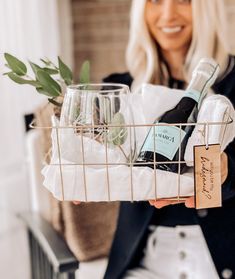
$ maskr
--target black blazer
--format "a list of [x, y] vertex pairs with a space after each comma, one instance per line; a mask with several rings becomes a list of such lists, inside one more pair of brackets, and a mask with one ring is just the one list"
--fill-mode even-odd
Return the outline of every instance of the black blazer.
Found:
[[[121, 202], [117, 227], [110, 254], [107, 268], [104, 279], [114, 279], [121, 278], [128, 269], [137, 266], [139, 261], [143, 255], [143, 249], [146, 243], [148, 234], [148, 227], [150, 223], [167, 226], [184, 225], [199, 224], [204, 234], [208, 246], [218, 272], [221, 278], [235, 278], [235, 140], [225, 150], [228, 156], [229, 162], [229, 172], [226, 180], [222, 187], [223, 207], [203, 210], [190, 209], [181, 204], [158, 209], [150, 206], [148, 202]], [[213, 87], [215, 92], [224, 95], [230, 99], [235, 107], [235, 66], [231, 72]], [[109, 82], [124, 83], [130, 86], [133, 80], [127, 72], [123, 74], [113, 74], [103, 80]]]

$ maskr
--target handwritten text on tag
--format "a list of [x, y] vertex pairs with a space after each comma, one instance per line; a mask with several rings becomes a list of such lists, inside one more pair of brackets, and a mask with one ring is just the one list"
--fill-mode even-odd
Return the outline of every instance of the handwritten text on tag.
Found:
[[208, 145], [207, 149], [205, 145], [201, 146], [194, 146], [194, 166], [195, 188], [195, 200], [196, 208], [199, 209], [203, 208], [220, 207], [221, 205], [221, 176], [220, 153], [220, 145], [218, 144]]

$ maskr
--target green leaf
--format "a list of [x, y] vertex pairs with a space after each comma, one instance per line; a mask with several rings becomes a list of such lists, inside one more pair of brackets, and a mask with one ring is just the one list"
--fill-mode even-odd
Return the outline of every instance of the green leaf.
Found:
[[51, 97], [51, 94], [50, 94], [46, 92], [45, 91], [42, 87], [37, 87], [36, 89], [38, 93]]
[[51, 65], [51, 61], [47, 58], [43, 59], [40, 59], [40, 61], [42, 61], [46, 66], [50, 66]]
[[8, 65], [14, 73], [20, 76], [22, 76], [26, 75], [27, 71], [27, 68], [25, 64], [15, 57], [11, 55], [8, 53], [4, 53], [4, 56], [8, 64]]
[[36, 64], [30, 61], [29, 62], [29, 63], [36, 77], [37, 77], [37, 72], [40, 70], [42, 70], [42, 68]]
[[15, 82], [19, 84], [26, 84], [31, 85], [36, 87], [41, 85], [36, 81], [30, 80], [28, 80], [23, 78], [12, 72], [8, 73], [7, 72], [8, 77]]
[[79, 81], [81, 83], [85, 83], [83, 84], [90, 83], [90, 63], [89, 61], [85, 61], [82, 65], [80, 72]]
[[62, 107], [62, 103], [60, 103], [56, 101], [52, 98], [48, 98], [48, 101], [54, 105], [60, 107]]
[[5, 72], [7, 73], [3, 73], [3, 75], [8, 75], [9, 73], [13, 73], [11, 72]]
[[67, 65], [64, 64], [62, 60], [58, 57], [59, 71], [60, 74], [64, 81], [65, 81], [66, 85], [70, 85], [72, 82], [72, 73], [70, 69], [69, 69]]
[[44, 71], [50, 75], [58, 74], [58, 70], [54, 69], [53, 69], [46, 67], [43, 68], [38, 65], [34, 63], [29, 61], [31, 67], [36, 77], [37, 77], [37, 73], [39, 70]]
[[38, 70], [37, 72], [37, 76], [38, 80], [39, 81], [44, 92], [48, 93], [49, 96], [57, 96], [61, 95], [61, 88], [59, 84], [53, 79], [51, 78], [49, 74], [42, 70]]
[[53, 69], [46, 67], [43, 68], [36, 64], [32, 62], [29, 62], [32, 69], [36, 77], [37, 77], [37, 73], [39, 70], [44, 71], [50, 75], [58, 74], [58, 70]]
[[125, 125], [125, 120], [123, 114], [119, 112], [115, 114], [110, 124], [112, 126], [113, 125], [118, 127], [115, 127], [111, 127], [108, 136], [108, 141], [114, 143], [112, 144], [117, 145], [119, 146], [125, 143], [125, 140], [126, 142], [128, 132], [126, 127], [119, 127], [117, 126], [120, 125], [120, 126]]
[[43, 70], [49, 74], [50, 75], [54, 75], [59, 73], [59, 71], [58, 70], [46, 67], [42, 68], [42, 70]]

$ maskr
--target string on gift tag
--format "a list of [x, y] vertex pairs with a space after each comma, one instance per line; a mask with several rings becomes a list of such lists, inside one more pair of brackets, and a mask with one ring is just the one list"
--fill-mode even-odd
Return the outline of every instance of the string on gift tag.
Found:
[[204, 142], [206, 147], [205, 147], [207, 151], [209, 148], [209, 123], [207, 122], [204, 127], [205, 133], [203, 134], [204, 138]]

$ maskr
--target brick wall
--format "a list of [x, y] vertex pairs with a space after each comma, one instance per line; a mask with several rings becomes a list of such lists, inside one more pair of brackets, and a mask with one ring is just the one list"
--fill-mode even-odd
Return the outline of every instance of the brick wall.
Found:
[[122, 72], [126, 70], [125, 63], [125, 50], [128, 37], [129, 13], [131, 0], [71, 0], [72, 6], [72, 11], [74, 47], [74, 57], [75, 61], [74, 66], [75, 75], [78, 76], [81, 63], [86, 59], [90, 60], [91, 64], [91, 80], [94, 82], [99, 82], [104, 77], [110, 73], [115, 72]]

